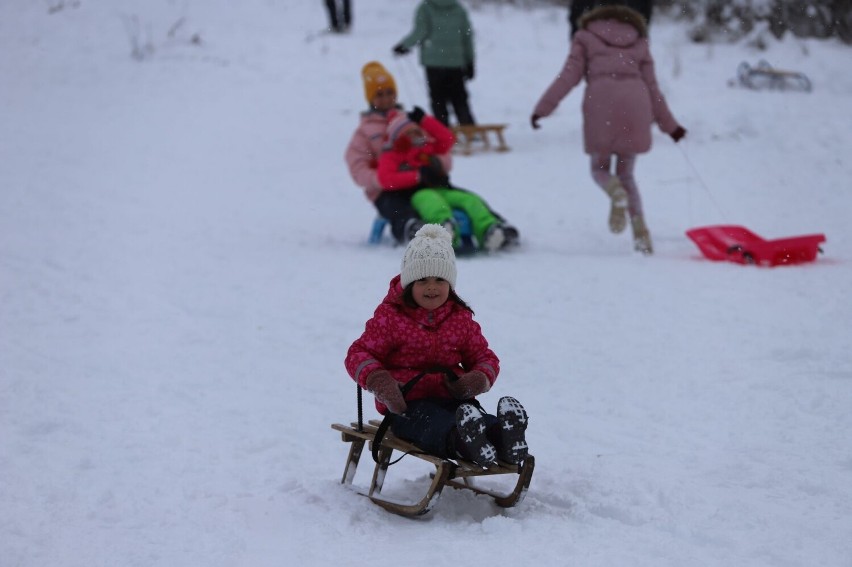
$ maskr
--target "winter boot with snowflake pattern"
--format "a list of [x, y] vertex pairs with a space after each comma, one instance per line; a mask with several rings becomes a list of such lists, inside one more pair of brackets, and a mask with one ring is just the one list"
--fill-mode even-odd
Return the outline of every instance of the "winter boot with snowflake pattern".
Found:
[[479, 408], [469, 403], [464, 403], [457, 408], [455, 416], [456, 420], [456, 426], [462, 446], [458, 448], [460, 455], [465, 458], [484, 468], [488, 468], [496, 462], [497, 455], [495, 447], [489, 440], [486, 434], [486, 423], [483, 415]]
[[500, 426], [500, 448], [497, 456], [504, 461], [515, 464], [520, 463], [527, 456], [528, 450], [525, 434], [528, 422], [528, 415], [521, 403], [513, 397], [505, 396], [498, 401], [497, 414]]

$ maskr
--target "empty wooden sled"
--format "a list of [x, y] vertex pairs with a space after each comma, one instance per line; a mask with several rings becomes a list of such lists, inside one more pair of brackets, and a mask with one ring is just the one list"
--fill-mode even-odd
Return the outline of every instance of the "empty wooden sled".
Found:
[[[500, 462], [486, 470], [469, 461], [444, 459], [422, 452], [415, 446], [394, 436], [388, 430], [380, 440], [380, 445], [371, 483], [367, 492], [361, 492], [379, 506], [391, 512], [407, 517], [419, 517], [429, 512], [438, 500], [444, 487], [469, 490], [493, 498], [497, 506], [509, 508], [519, 504], [525, 496], [531, 481], [534, 467], [534, 457], [529, 455], [518, 465]], [[435, 471], [431, 478], [431, 483], [426, 492], [419, 500], [404, 502], [383, 498], [380, 492], [391, 461], [393, 450], [419, 458], [435, 466]], [[352, 486], [356, 471], [365, 443], [369, 442], [371, 451], [380, 422], [372, 420], [361, 427], [356, 422], [350, 425], [332, 424], [332, 428], [341, 432], [343, 441], [351, 444], [341, 483]], [[508, 474], [517, 475], [517, 481], [513, 489], [506, 493], [500, 493], [475, 485], [473, 479], [476, 477]]]
[[[461, 125], [453, 126], [452, 129], [457, 141], [456, 146], [457, 151], [465, 155], [469, 155], [478, 150], [486, 151], [491, 150], [503, 152], [510, 149], [505, 141], [503, 132], [507, 125], [505, 124], [478, 124], [474, 125]], [[493, 137], [496, 144], [492, 145], [492, 137]]]
[[814, 261], [821, 250], [819, 244], [827, 240], [823, 234], [816, 234], [797, 236], [771, 240], [766, 240], [742, 226], [732, 225], [716, 225], [694, 228], [686, 231], [687, 236], [697, 245], [704, 256], [712, 261], [727, 261], [743, 264], [755, 264], [761, 266], [773, 266], [797, 264]]

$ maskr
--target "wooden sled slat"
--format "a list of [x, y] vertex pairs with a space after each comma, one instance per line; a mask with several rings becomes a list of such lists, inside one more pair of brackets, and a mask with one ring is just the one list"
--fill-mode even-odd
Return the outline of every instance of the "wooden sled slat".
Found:
[[[486, 469], [466, 460], [445, 459], [420, 451], [416, 446], [397, 438], [387, 431], [379, 451], [379, 461], [375, 466], [370, 486], [366, 494], [373, 502], [388, 511], [407, 517], [421, 516], [429, 512], [438, 500], [444, 487], [467, 490], [493, 498], [498, 506], [506, 508], [518, 505], [524, 498], [529, 487], [534, 469], [534, 457], [530, 455], [519, 465], [501, 462]], [[403, 502], [382, 498], [381, 491], [394, 449], [409, 454], [434, 465], [436, 469], [432, 476], [432, 481], [425, 494], [419, 501]], [[348, 426], [335, 423], [330, 427], [341, 432], [343, 442], [351, 443], [341, 483], [345, 485], [352, 485], [365, 442], [372, 445], [379, 422], [372, 420], [359, 430], [356, 422]], [[506, 494], [473, 485], [473, 477], [516, 473], [518, 478], [514, 488]]]
[[[506, 144], [503, 132], [507, 126], [506, 124], [477, 124], [475, 125], [458, 125], [451, 128], [456, 138], [457, 142], [456, 146], [458, 151], [465, 155], [471, 155], [477, 148], [486, 151], [492, 150], [500, 152], [509, 151], [510, 147]], [[496, 138], [496, 145], [492, 145], [491, 137]]]

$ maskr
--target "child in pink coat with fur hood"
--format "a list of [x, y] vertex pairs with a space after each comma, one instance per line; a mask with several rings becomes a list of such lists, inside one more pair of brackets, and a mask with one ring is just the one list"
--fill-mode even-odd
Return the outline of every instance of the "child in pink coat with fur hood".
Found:
[[[610, 198], [609, 228], [614, 233], [621, 233], [627, 225], [625, 215], [629, 214], [633, 233], [635, 250], [650, 255], [653, 250], [650, 235], [644, 218], [640, 194], [634, 178], [636, 155], [651, 149], [651, 126], [654, 122], [677, 143], [686, 133], [674, 118], [658, 85], [648, 43], [646, 22], [639, 13], [625, 6], [611, 5], [597, 8], [584, 14], [580, 20], [580, 29], [573, 38], [569, 55], [562, 70], [536, 104], [531, 119], [532, 128], [539, 129], [539, 119], [549, 116], [568, 93], [584, 78], [587, 84], [582, 107], [584, 122], [584, 146], [591, 159], [591, 176]], [[615, 156], [615, 172], [610, 171]]]
[[[518, 464], [528, 455], [525, 434], [528, 418], [524, 407], [513, 397], [506, 396], [499, 399], [496, 417], [485, 412], [475, 397], [489, 391], [496, 380], [500, 369], [498, 358], [490, 348], [470, 308], [455, 292], [457, 272], [454, 252], [449, 232], [442, 225], [428, 224], [421, 228], [407, 246], [399, 275], [391, 279], [388, 293], [366, 325], [364, 332], [349, 348], [345, 361], [346, 370], [359, 385], [374, 394], [378, 412], [395, 414], [390, 429], [397, 437], [408, 440], [428, 453], [444, 458], [465, 458], [487, 468], [499, 460]], [[401, 388], [407, 383], [411, 389], [404, 395]]]

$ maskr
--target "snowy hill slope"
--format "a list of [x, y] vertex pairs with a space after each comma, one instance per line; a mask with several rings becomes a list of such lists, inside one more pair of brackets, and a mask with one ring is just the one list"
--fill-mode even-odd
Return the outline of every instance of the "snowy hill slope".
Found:
[[[504, 368], [494, 390], [481, 400], [490, 409], [504, 393], [520, 398], [531, 414], [529, 440], [538, 465], [527, 500], [517, 509], [501, 510], [468, 494], [447, 492], [429, 519], [414, 522], [391, 516], [338, 485], [346, 448], [328, 424], [355, 418], [355, 389], [341, 362], [399, 267], [401, 249], [364, 245], [374, 212], [349, 180], [341, 155], [364, 104], [358, 70], [378, 58], [396, 75], [403, 103], [427, 106], [421, 70], [413, 57], [394, 61], [389, 50], [410, 26], [414, 2], [359, 2], [351, 35], [317, 34], [325, 19], [321, 3], [89, 1], [48, 5], [17, 0], [0, 5], [0, 54], [2, 122], [0, 200], [0, 565], [16, 566], [376, 564], [430, 565], [449, 556], [543, 565], [849, 565], [852, 518], [852, 357], [849, 350], [852, 225], [848, 223], [852, 92], [848, 48], [833, 42], [783, 40], [760, 54], [742, 46], [688, 44], [683, 25], [660, 18], [650, 28], [659, 81], [675, 114], [690, 133], [681, 146], [656, 131], [653, 152], [639, 158], [637, 175], [657, 253], [650, 259], [633, 254], [628, 238], [607, 233], [605, 199], [592, 184], [580, 136], [579, 89], [534, 133], [526, 122], [535, 100], [560, 68], [567, 51], [565, 12], [488, 6], [472, 11], [479, 55], [472, 105], [479, 120], [507, 122], [511, 153], [457, 159], [453, 180], [482, 193], [523, 231], [521, 251], [459, 262], [458, 292], [471, 304]], [[683, 232], [694, 225], [740, 223], [769, 238], [823, 231], [826, 254], [812, 265], [765, 270], [704, 261]], [[739, 62], [760, 60], [807, 73], [815, 85], [811, 94], [748, 91], [728, 86]], [[386, 491], [400, 496], [423, 489], [427, 471], [407, 458], [390, 470]], [[134, 37], [143, 60], [131, 58]]]

